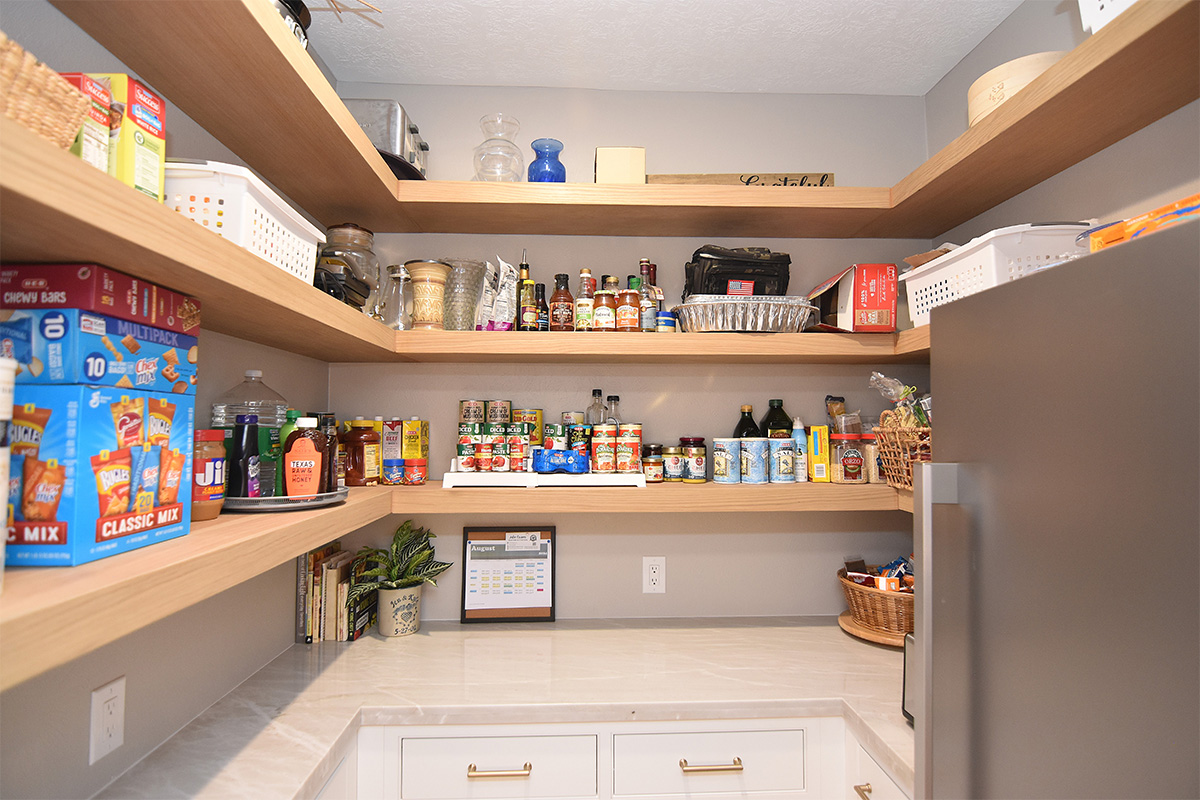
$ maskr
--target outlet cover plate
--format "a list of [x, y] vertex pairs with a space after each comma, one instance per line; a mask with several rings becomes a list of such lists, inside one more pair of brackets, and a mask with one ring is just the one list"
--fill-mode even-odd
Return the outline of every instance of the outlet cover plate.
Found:
[[91, 717], [89, 745], [89, 765], [94, 763], [123, 744], [126, 680], [124, 675], [93, 691], [91, 695]]
[[643, 593], [666, 593], [665, 556], [643, 556]]

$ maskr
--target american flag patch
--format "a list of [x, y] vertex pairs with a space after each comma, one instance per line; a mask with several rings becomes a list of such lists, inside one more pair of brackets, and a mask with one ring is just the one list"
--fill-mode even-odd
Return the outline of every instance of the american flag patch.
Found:
[[738, 280], [729, 280], [727, 283], [727, 290], [726, 294], [740, 296], [752, 296], [754, 288], [754, 281]]

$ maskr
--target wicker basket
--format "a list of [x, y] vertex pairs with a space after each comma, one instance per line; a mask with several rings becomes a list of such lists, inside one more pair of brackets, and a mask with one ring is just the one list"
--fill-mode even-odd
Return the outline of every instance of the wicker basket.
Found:
[[69, 148], [75, 139], [89, 107], [90, 99], [0, 31], [0, 112], [63, 149]]
[[909, 490], [913, 489], [912, 470], [913, 463], [932, 461], [932, 429], [928, 427], [898, 427], [893, 424], [896, 418], [895, 412], [888, 410], [881, 413], [881, 424], [874, 429], [883, 474], [888, 484], [894, 488]]
[[908, 592], [886, 591], [854, 583], [846, 578], [846, 571], [843, 567], [837, 573], [854, 621], [863, 627], [874, 631], [901, 636], [914, 630], [914, 593]]

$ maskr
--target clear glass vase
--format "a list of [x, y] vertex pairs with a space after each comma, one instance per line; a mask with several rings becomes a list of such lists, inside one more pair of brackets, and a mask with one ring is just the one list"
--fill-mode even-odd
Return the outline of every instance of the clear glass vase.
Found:
[[474, 164], [475, 180], [495, 182], [521, 182], [524, 177], [524, 160], [520, 148], [512, 141], [520, 129], [520, 123], [510, 115], [497, 113], [482, 117], [479, 124], [486, 138], [474, 151]]
[[484, 262], [473, 260], [443, 258], [439, 261], [451, 267], [445, 286], [443, 306], [443, 329], [449, 331], [475, 331], [475, 318], [481, 296], [486, 266]]
[[565, 166], [559, 161], [559, 154], [563, 149], [563, 144], [558, 140], [551, 138], [541, 138], [532, 142], [531, 147], [537, 155], [534, 161], [530, 163], [528, 171], [528, 182], [565, 182], [566, 176]]

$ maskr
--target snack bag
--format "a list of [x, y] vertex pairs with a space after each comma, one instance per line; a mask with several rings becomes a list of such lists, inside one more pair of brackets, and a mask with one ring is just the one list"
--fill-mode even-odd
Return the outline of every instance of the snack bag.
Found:
[[143, 443], [144, 402], [142, 397], [132, 398], [125, 394], [120, 400], [110, 405], [111, 413], [116, 431], [116, 438], [117, 448], [129, 448]]
[[22, 405], [14, 405], [10, 431], [10, 443], [12, 455], [28, 455], [34, 459], [38, 457], [41, 445], [52, 411], [48, 408], [37, 408], [32, 402]]
[[66, 467], [54, 459], [44, 462], [26, 458], [24, 470], [23, 511], [24, 519], [32, 521], [55, 521], [66, 482]]
[[130, 495], [132, 505], [131, 510], [137, 513], [147, 513], [155, 507], [158, 488], [160, 469], [160, 449], [148, 443], [130, 450], [132, 461]]
[[9, 525], [16, 521], [20, 521], [24, 519], [22, 507], [22, 496], [24, 461], [26, 457], [22, 455], [13, 455], [10, 459], [9, 485], [8, 490], [8, 508], [7, 521]]
[[130, 492], [131, 456], [128, 447], [115, 451], [102, 451], [99, 455], [91, 457], [91, 464], [95, 473], [99, 500], [100, 517], [111, 517], [130, 511]]
[[170, 442], [172, 422], [174, 417], [176, 408], [175, 404], [160, 398], [151, 398], [147, 401], [148, 407], [147, 426], [145, 440], [147, 444], [158, 446], [168, 446]]
[[159, 482], [159, 506], [175, 504], [184, 471], [185, 455], [177, 449], [172, 451], [161, 448], [161, 462]]

